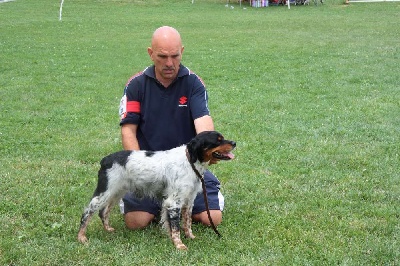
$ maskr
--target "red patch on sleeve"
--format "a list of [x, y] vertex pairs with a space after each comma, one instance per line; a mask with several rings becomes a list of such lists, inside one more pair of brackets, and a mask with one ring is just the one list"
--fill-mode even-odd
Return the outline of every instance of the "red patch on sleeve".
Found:
[[140, 102], [136, 101], [128, 101], [126, 107], [126, 112], [131, 112], [140, 113]]

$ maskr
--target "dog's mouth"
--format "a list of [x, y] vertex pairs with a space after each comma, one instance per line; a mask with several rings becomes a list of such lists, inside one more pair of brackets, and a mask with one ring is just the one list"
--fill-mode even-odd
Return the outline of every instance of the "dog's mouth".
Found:
[[223, 153], [216, 151], [212, 153], [212, 156], [217, 159], [222, 160], [229, 160], [234, 159], [234, 154], [230, 152]]
[[213, 150], [212, 153], [212, 157], [217, 160], [230, 160], [234, 159], [235, 156], [234, 155], [232, 152], [232, 150], [236, 147], [236, 143], [232, 141], [227, 141], [227, 142]]

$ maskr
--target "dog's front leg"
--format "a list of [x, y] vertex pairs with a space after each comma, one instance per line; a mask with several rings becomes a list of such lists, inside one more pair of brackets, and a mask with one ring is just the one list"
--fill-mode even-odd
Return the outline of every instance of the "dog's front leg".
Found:
[[185, 234], [185, 235], [187, 238], [194, 239], [195, 237], [192, 232], [191, 228], [192, 222], [192, 208], [188, 206], [184, 207], [183, 207], [182, 211], [183, 223], [183, 227]]
[[167, 211], [170, 229], [171, 238], [176, 248], [182, 250], [186, 250], [187, 248], [182, 242], [180, 236], [180, 222], [181, 210], [180, 208], [172, 207], [173, 208], [168, 208]]

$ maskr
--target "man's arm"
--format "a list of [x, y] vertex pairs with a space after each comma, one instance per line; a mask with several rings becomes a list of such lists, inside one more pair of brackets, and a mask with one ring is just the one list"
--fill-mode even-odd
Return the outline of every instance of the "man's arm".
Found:
[[205, 131], [213, 131], [214, 129], [214, 125], [211, 116], [207, 115], [203, 116], [194, 120], [194, 123], [197, 135], [198, 133]]
[[125, 124], [121, 126], [121, 133], [122, 145], [125, 151], [126, 150], [140, 150], [140, 147], [136, 136], [137, 128], [138, 126], [134, 124]]

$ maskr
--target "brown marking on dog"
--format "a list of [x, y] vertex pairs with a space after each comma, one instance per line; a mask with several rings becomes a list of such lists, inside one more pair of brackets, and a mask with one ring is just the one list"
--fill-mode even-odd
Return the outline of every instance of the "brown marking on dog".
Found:
[[187, 209], [189, 208], [183, 208], [182, 211], [183, 223], [183, 227], [185, 235], [187, 238], [194, 239], [195, 237], [192, 232], [191, 228], [192, 220], [192, 213]]

